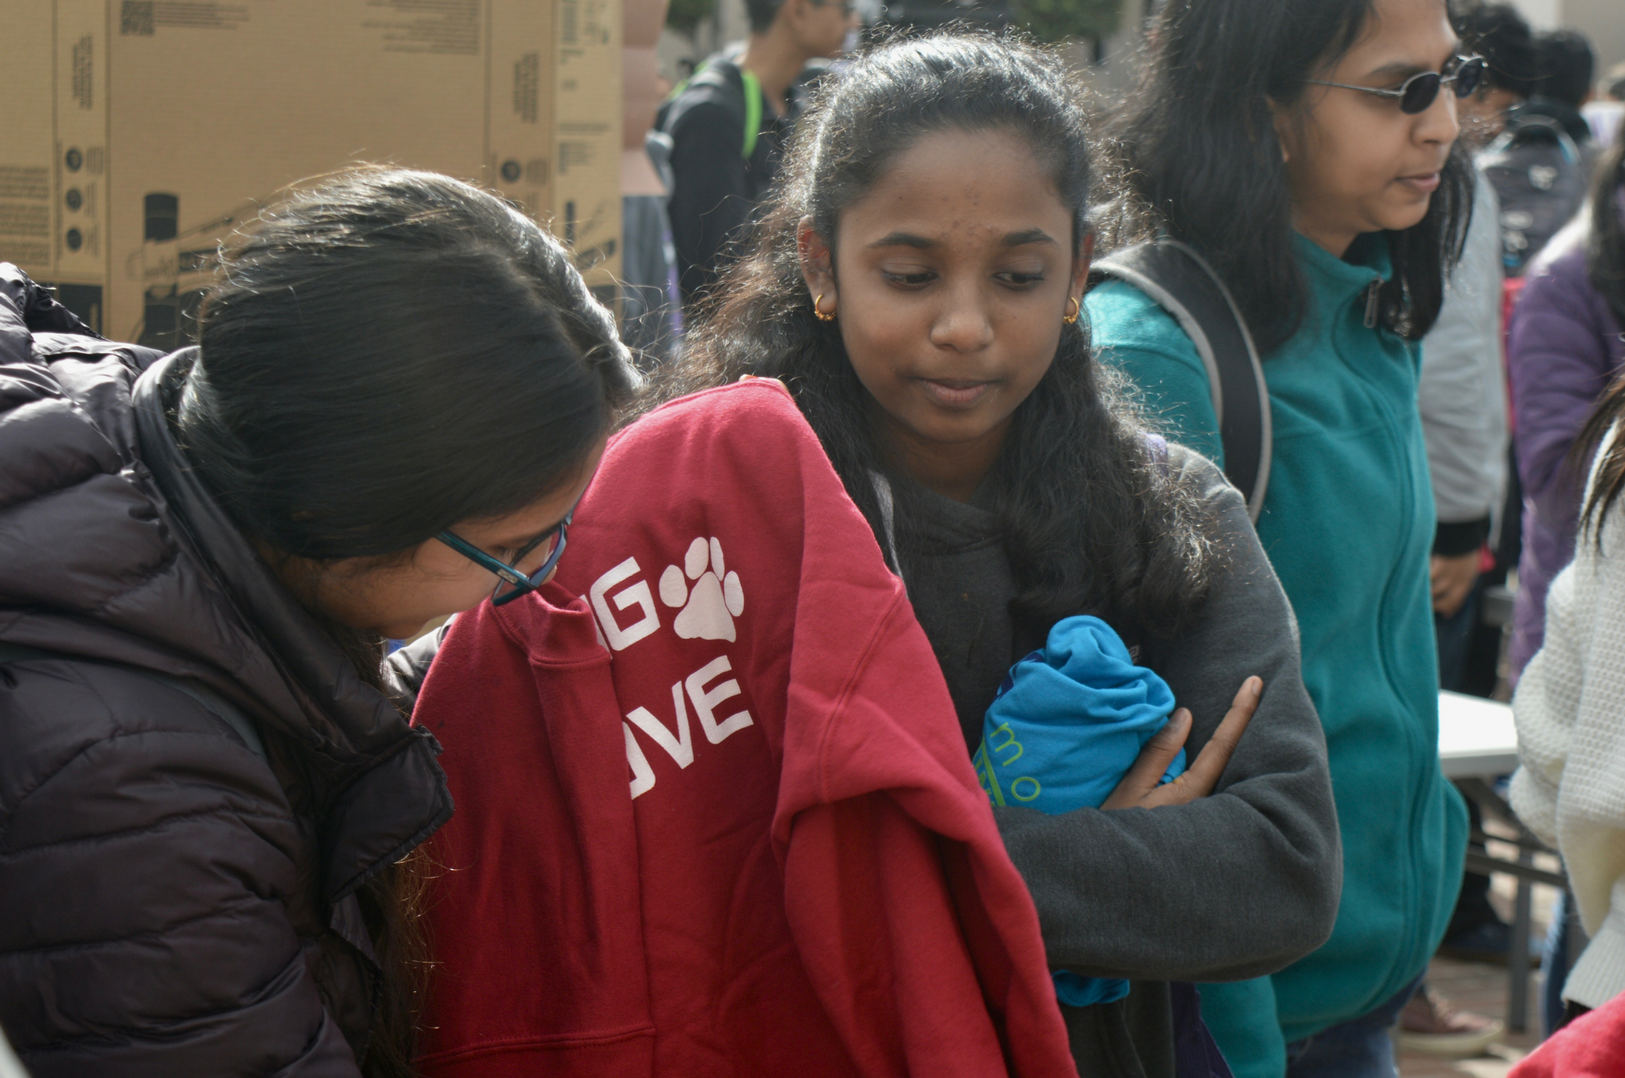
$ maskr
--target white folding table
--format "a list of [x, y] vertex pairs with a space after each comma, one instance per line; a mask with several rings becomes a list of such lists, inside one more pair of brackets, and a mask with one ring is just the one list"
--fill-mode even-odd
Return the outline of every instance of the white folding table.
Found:
[[1450, 779], [1492, 778], [1512, 772], [1518, 765], [1516, 730], [1510, 706], [1500, 702], [1452, 692], [1439, 692], [1439, 756], [1444, 775]]

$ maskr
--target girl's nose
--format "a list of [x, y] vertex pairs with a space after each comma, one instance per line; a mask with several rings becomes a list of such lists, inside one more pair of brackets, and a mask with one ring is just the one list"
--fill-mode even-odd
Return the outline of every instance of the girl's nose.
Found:
[[993, 340], [993, 327], [980, 296], [951, 295], [933, 322], [930, 335], [932, 344], [962, 352], [971, 352], [986, 347]]

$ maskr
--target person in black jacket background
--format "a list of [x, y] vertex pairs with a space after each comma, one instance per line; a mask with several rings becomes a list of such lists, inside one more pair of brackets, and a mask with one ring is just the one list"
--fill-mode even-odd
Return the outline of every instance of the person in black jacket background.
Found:
[[499, 199], [435, 174], [370, 168], [334, 175], [268, 209], [226, 252], [221, 278], [202, 306], [201, 344], [169, 355], [100, 339], [13, 266], [0, 266], [0, 1025], [34, 1076], [410, 1074], [414, 962], [413, 871], [400, 863], [452, 813], [433, 738], [411, 726], [382, 688], [383, 637], [415, 634], [430, 618], [535, 588], [564, 550], [569, 512], [592, 476], [616, 403], [635, 387], [625, 348], [558, 243]]
[[857, 21], [851, 0], [746, 0], [751, 33], [742, 53], [712, 57], [663, 109], [659, 125], [672, 138], [671, 168], [675, 179], [668, 205], [684, 312], [690, 316], [730, 259], [729, 245], [736, 242], [777, 175], [779, 150], [803, 107], [804, 85], [798, 82], [810, 60], [836, 58]]

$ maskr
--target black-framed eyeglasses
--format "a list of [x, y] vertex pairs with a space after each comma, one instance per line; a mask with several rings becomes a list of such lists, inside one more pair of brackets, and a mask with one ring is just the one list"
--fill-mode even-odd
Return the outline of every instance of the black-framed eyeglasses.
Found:
[[521, 563], [541, 545], [551, 540], [556, 540], [542, 565], [528, 576], [515, 567], [492, 556], [448, 530], [436, 534], [438, 540], [500, 578], [491, 596], [491, 604], [499, 606], [538, 589], [555, 569], [566, 547], [568, 529], [574, 513], [574, 507], [555, 526], [529, 542], [514, 555], [513, 563]]
[[1447, 74], [1438, 72], [1422, 72], [1409, 77], [1396, 89], [1383, 89], [1318, 80], [1305, 80], [1313, 84], [1354, 90], [1398, 100], [1402, 112], [1411, 115], [1421, 114], [1434, 103], [1442, 86], [1450, 84], [1457, 98], [1466, 98], [1478, 90], [1486, 74], [1487, 64], [1483, 57], [1456, 57], [1453, 70]]

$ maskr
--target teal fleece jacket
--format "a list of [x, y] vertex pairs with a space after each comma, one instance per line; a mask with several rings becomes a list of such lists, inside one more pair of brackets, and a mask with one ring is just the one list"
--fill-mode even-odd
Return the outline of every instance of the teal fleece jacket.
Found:
[[[1325, 730], [1345, 860], [1341, 903], [1332, 936], [1321, 948], [1268, 978], [1202, 988], [1204, 1014], [1238, 1078], [1281, 1078], [1286, 1044], [1372, 1011], [1423, 972], [1446, 927], [1458, 890], [1467, 834], [1466, 810], [1438, 766], [1437, 674], [1428, 570], [1435, 515], [1417, 401], [1420, 346], [1364, 324], [1369, 287], [1392, 272], [1385, 239], [1375, 235], [1360, 238], [1343, 261], [1298, 235], [1293, 242], [1313, 297], [1298, 332], [1263, 362], [1274, 422], [1274, 459], [1257, 533], [1296, 612], [1301, 632], [1303, 677]], [[1110, 281], [1089, 292], [1086, 301], [1095, 347], [1140, 385], [1151, 411], [1162, 416], [1173, 438], [1224, 463], [1205, 367], [1188, 337], [1154, 301], [1123, 281]]]

